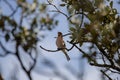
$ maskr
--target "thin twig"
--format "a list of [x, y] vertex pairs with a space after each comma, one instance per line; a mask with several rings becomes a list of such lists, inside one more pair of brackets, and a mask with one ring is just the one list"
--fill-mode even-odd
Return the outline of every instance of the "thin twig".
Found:
[[120, 68], [116, 66], [108, 64], [100, 64], [96, 63], [98, 64], [90, 63], [90, 65], [100, 67], [104, 67], [111, 68], [115, 70], [120, 71]]
[[78, 43], [72, 43], [68, 41], [69, 43], [73, 45], [73, 47], [75, 47], [84, 55], [88, 58], [95, 63], [97, 62], [90, 56], [85, 52], [76, 45]]
[[9, 17], [13, 16], [17, 11], [19, 7], [18, 5], [15, 10], [9, 15]]
[[74, 47], [74, 45], [71, 45], [73, 46], [69, 49], [65, 49], [68, 51], [72, 50]]
[[90, 63], [91, 66], [103, 67], [109, 68], [113, 67], [111, 65], [107, 64], [100, 64], [96, 63], [98, 64]]
[[88, 15], [83, 12], [78, 12], [75, 14], [82, 14], [86, 17], [89, 18]]
[[56, 5], [52, 4], [49, 0], [47, 0], [48, 4], [53, 6], [56, 10], [52, 10], [51, 12], [58, 12], [62, 14], [68, 18], [70, 17], [66, 16], [68, 15], [64, 13], [58, 9]]
[[86, 14], [83, 12], [78, 12], [74, 14], [73, 14], [68, 17], [68, 20], [73, 16], [80, 14], [88, 18], [87, 14]]
[[112, 69], [108, 69], [113, 73], [115, 73], [120, 74], [120, 72], [111, 70]]
[[20, 28], [22, 25], [23, 19], [24, 17], [22, 12], [21, 15], [19, 26]]
[[49, 52], [57, 52], [63, 49], [66, 49], [68, 51], [72, 50], [74, 47], [74, 45], [72, 45], [71, 48], [67, 49], [68, 48], [60, 48], [56, 50], [50, 50], [46, 49], [41, 46], [39, 47], [42, 49]]
[[56, 52], [61, 50], [56, 49], [58, 50], [50, 50], [46, 49], [41, 46], [40, 47], [40, 48], [46, 51], [51, 52]]
[[35, 66], [37, 62], [38, 52], [36, 51], [36, 47], [35, 49], [36, 53], [35, 51], [36, 54], [34, 60], [32, 57], [32, 59], [34, 62], [31, 66], [29, 70], [29, 72], [31, 72]]
[[100, 47], [102, 46], [99, 46], [96, 42], [96, 45], [99, 50], [106, 58], [107, 59], [108, 59], [112, 66], [113, 64], [114, 66], [114, 62], [113, 61], [104, 50], [104, 49]]
[[[70, 33], [68, 33], [61, 36], [64, 37], [72, 34]], [[58, 37], [53, 37], [56, 38]]]
[[48, 4], [46, 5], [51, 5], [57, 10], [52, 10], [49, 12], [57, 12], [63, 14], [67, 19], [68, 21], [69, 19], [70, 23], [74, 24], [70, 19], [71, 17], [75, 15], [82, 14], [82, 20], [80, 26], [82, 26], [84, 15], [87, 17], [88, 17], [83, 11], [82, 9], [82, 12], [75, 13], [74, 15], [69, 16], [63, 12], [58, 9], [56, 5], [52, 4], [49, 0], [47, 0]]
[[69, 18], [66, 14], [59, 10], [52, 10], [49, 12], [57, 12], [62, 14], [67, 17], [68, 20]]
[[68, 34], [64, 34], [63, 37], [70, 35], [72, 34], [70, 33], [66, 33]]
[[4, 57], [9, 54], [13, 54], [14, 53], [10, 51], [5, 48], [4, 46], [1, 42], [0, 40], [0, 44], [1, 48], [5, 51], [5, 54], [4, 55], [0, 55], [2, 57]]
[[103, 62], [104, 62], [105, 65], [106, 63], [106, 62], [104, 58], [104, 56], [105, 55], [101, 54]]
[[8, 5], [13, 12], [14, 10], [14, 9], [10, 3], [6, 0], [2, 0], [7, 4], [8, 4]]
[[101, 72], [110, 80], [114, 80], [109, 76], [108, 76], [102, 69]]
[[84, 17], [83, 12], [83, 8], [82, 11], [82, 18], [80, 26], [81, 29], [83, 23]]

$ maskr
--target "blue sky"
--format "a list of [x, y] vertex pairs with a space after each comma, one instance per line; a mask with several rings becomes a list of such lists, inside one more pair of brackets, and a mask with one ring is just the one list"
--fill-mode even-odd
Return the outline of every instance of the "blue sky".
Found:
[[[41, 45], [46, 48], [49, 49], [53, 50], [56, 49], [55, 40], [54, 36], [55, 37], [57, 36], [57, 32], [60, 31], [64, 34], [68, 32], [69, 31], [69, 27], [67, 21], [66, 23], [66, 19], [65, 16], [61, 14], [58, 18], [60, 21], [60, 25], [51, 32], [46, 33], [49, 34], [40, 45]], [[41, 50], [44, 55], [52, 60], [57, 64], [55, 65], [61, 65], [66, 64], [74, 66], [72, 65], [74, 65], [75, 70], [77, 67], [76, 65], [80, 64], [78, 63], [80, 62], [74, 59], [77, 58], [75, 59], [79, 58], [80, 55], [78, 50], [74, 49], [72, 51], [68, 52], [71, 58], [70, 62], [67, 62], [64, 55], [63, 56], [62, 52], [54, 52], [56, 53], [47, 52], [43, 50]], [[85, 61], [85, 75], [84, 80], [100, 80], [100, 74], [98, 70], [99, 70], [99, 69], [95, 67], [91, 67], [87, 62], [85, 59], [84, 63]], [[113, 6], [116, 8], [117, 8], [118, 12], [120, 12], [120, 8], [119, 10], [120, 5], [116, 4], [118, 3], [116, 1]], [[64, 37], [64, 39], [65, 41], [69, 40], [69, 39], [68, 37]], [[70, 48], [70, 45], [66, 43], [68, 48], [69, 46]], [[84, 49], [85, 50], [86, 50], [85, 46]], [[64, 70], [64, 66], [62, 69]], [[70, 80], [74, 80], [76, 79], [72, 79]], [[64, 11], [63, 8], [62, 10]], [[82, 65], [81, 63], [80, 65]], [[56, 78], [55, 80], [57, 80]]]
[[[68, 53], [71, 58], [71, 59], [68, 63], [63, 53], [59, 51], [60, 52], [54, 52], [56, 53], [51, 52], [47, 52], [41, 49], [43, 55], [45, 55], [45, 57], [50, 58], [50, 60], [54, 61], [56, 65], [58, 65], [62, 71], [66, 71], [66, 75], [69, 76], [71, 76], [69, 80], [76, 80], [74, 76], [70, 74], [70, 72], [65, 69], [64, 65], [66, 64], [70, 66], [72, 65], [77, 71], [80, 64], [81, 68], [82, 66], [83, 65], [78, 63], [80, 63], [80, 61], [78, 61], [78, 57], [79, 59], [81, 52], [80, 54], [78, 50], [74, 48], [72, 51], [68, 52]], [[64, 34], [66, 34], [69, 30], [69, 26], [67, 22], [67, 20], [65, 16], [61, 14], [62, 15], [60, 15], [57, 17], [60, 21], [59, 25], [53, 30], [51, 31], [53, 32], [49, 32], [45, 33], [48, 34], [46, 38], [45, 37], [44, 41], [40, 42], [39, 44], [46, 48], [47, 49], [53, 50], [57, 49], [55, 42], [56, 40], [57, 39], [53, 38], [57, 36], [57, 32], [59, 31], [63, 33]], [[98, 75], [100, 74], [97, 70], [97, 69], [88, 65], [86, 60], [84, 61], [85, 63], [85, 75], [84, 80], [98, 80], [100, 79]], [[66, 42], [69, 40], [69, 37], [64, 37], [64, 39], [66, 43], [67, 48], [69, 48], [71, 45]], [[61, 8], [61, 10], [65, 11], [65, 9]], [[57, 80], [59, 79], [54, 79], [53, 77], [53, 80]], [[92, 71], [92, 75], [91, 73]]]
[[[59, 31], [63, 33], [64, 34], [66, 34], [69, 30], [69, 28], [66, 17], [64, 15], [60, 15], [56, 18], [59, 19], [60, 23], [59, 24], [54, 30], [50, 31], [43, 32], [46, 36], [46, 38], [42, 40], [44, 41], [38, 43], [37, 47], [38, 47], [39, 54], [39, 58], [38, 63], [35, 69], [35, 70], [32, 74], [32, 75], [34, 78], [34, 80], [41, 80], [39, 79], [46, 80], [61, 80], [60, 78], [56, 76], [57, 77], [47, 77], [39, 73], [43, 70], [44, 72], [44, 70], [48, 70], [49, 71], [50, 69], [46, 67], [43, 66], [45, 65], [41, 65], [41, 62], [45, 59], [41, 58], [44, 56], [47, 59], [53, 62], [60, 71], [62, 73], [70, 79], [68, 80], [76, 80], [75, 76], [70, 73], [69, 70], [67, 70], [65, 66], [70, 66], [74, 67], [75, 70], [79, 72], [79, 65], [82, 69], [84, 67], [85, 71], [85, 73], [84, 80], [100, 80], [100, 73], [98, 72], [98, 68], [94, 67], [92, 67], [88, 64], [86, 60], [82, 61], [84, 62], [84, 66], [83, 65], [80, 60], [79, 62], [78, 60], [80, 56], [81, 56], [78, 50], [74, 48], [72, 51], [68, 52], [68, 53], [71, 58], [72, 59], [68, 62], [65, 57], [63, 53], [59, 51], [60, 52], [54, 52], [56, 53], [51, 52], [47, 52], [39, 48], [40, 45], [46, 48], [46, 49], [50, 49], [53, 50], [57, 49], [55, 42], [56, 40], [57, 39], [53, 38], [57, 36], [57, 32]], [[23, 71], [21, 71], [21, 67], [18, 65], [20, 65], [15, 57], [16, 56], [10, 55], [4, 58], [0, 58], [0, 67], [2, 72], [6, 79], [4, 80], [10, 80], [7, 78], [11, 77], [9, 75], [12, 71], [17, 70], [19, 71], [17, 72], [15, 73], [20, 75], [19, 76], [18, 78], [21, 78], [18, 80], [27, 80], [27, 77], [25, 76]], [[71, 45], [67, 43], [67, 40], [69, 40], [69, 37], [64, 37], [64, 39], [66, 43], [67, 48], [69, 48]], [[120, 5], [118, 5], [115, 3], [116, 4], [113, 6], [118, 8], [118, 12], [120, 12], [120, 8], [119, 10]], [[65, 11], [65, 9], [61, 8], [61, 10]], [[82, 47], [84, 48], [85, 51], [86, 49], [86, 47]], [[12, 44], [11, 45], [7, 44], [8, 45], [9, 45], [8, 49]], [[5, 4], [0, 4], [1, 6]], [[39, 70], [36, 68], [40, 68], [40, 70]], [[8, 12], [9, 12], [9, 10], [5, 11]], [[16, 16], [19, 18], [17, 14]], [[6, 8], [8, 7], [3, 7]], [[56, 3], [58, 3], [57, 1]], [[15, 65], [17, 66], [14, 66]]]
[[[65, 57], [63, 53], [61, 51], [53, 53], [54, 52], [47, 52], [41, 49], [43, 55], [45, 55], [45, 57], [50, 58], [53, 62], [54, 60], [55, 64], [59, 66], [62, 71], [66, 71], [65, 67], [63, 66], [66, 64], [70, 66], [72, 65], [75, 69], [78, 69], [79, 65], [80, 60], [79, 62], [78, 59], [80, 56], [80, 54], [78, 50], [76, 49], [71, 50], [73, 51], [68, 52], [68, 53], [71, 58], [72, 59], [68, 62]], [[68, 32], [69, 28], [69, 27], [66, 21], [66, 16], [65, 18], [62, 14], [60, 17], [61, 18], [57, 17], [59, 18], [60, 22], [60, 25], [51, 32], [46, 33], [49, 34], [41, 43], [38, 43], [47, 49], [53, 50], [57, 49], [55, 42], [56, 40], [57, 39], [53, 38], [57, 36], [57, 32], [59, 31], [63, 33], [64, 34], [66, 34]], [[85, 70], [86, 68], [85, 73], [85, 79], [83, 80], [99, 80], [98, 74], [100, 73], [96, 71], [98, 70], [97, 69], [88, 65], [86, 60], [84, 61], [85, 63]], [[70, 74], [68, 70], [66, 73], [67, 76], [71, 76], [69, 80], [76, 80], [75, 77]], [[69, 39], [68, 37], [64, 37], [65, 43], [66, 41], [66, 46], [69, 48], [71, 45], [67, 43], [67, 39], [68, 41]], [[54, 79], [53, 77], [53, 80], [57, 80], [59, 79]], [[80, 64], [81, 66], [82, 68], [82, 64]], [[91, 73], [92, 71], [92, 75]]]

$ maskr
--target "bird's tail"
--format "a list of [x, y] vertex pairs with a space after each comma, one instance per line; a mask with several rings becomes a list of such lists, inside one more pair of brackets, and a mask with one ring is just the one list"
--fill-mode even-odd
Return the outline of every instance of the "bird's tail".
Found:
[[62, 50], [66, 57], [67, 61], [71, 60], [70, 59], [70, 58], [66, 51], [64, 50]]

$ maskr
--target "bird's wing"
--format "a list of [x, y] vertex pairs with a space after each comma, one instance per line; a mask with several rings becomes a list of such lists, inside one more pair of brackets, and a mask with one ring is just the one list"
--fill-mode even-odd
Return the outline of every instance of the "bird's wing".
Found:
[[65, 42], [63, 41], [62, 40], [63, 47], [66, 48]]

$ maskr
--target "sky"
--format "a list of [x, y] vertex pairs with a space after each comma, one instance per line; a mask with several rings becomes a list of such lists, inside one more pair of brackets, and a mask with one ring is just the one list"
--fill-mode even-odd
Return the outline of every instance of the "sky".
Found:
[[[74, 68], [77, 68], [79, 65], [78, 66], [79, 62], [79, 61], [75, 59], [78, 59], [80, 55], [81, 55], [77, 49], [73, 49], [72, 51], [68, 52], [69, 55], [71, 59], [69, 62], [67, 61], [63, 53], [59, 51], [60, 52], [54, 52], [56, 53], [51, 52], [47, 52], [41, 49], [42, 54], [43, 54], [47, 57], [51, 59], [51, 60], [55, 62], [56, 65], [59, 65], [63, 72], [65, 70], [64, 65], [65, 64], [67, 64], [71, 66], [72, 65], [74, 65]], [[55, 43], [56, 39], [55, 38], [53, 38], [57, 36], [57, 32], [59, 31], [63, 33], [64, 34], [66, 34], [67, 31], [68, 33], [69, 27], [67, 24], [66, 19], [62, 14], [59, 19], [62, 24], [56, 28], [51, 32], [48, 32], [49, 36], [48, 34], [47, 36], [44, 40], [43, 42], [39, 43], [40, 45], [47, 49], [54, 50], [58, 49], [57, 48]], [[99, 75], [100, 74], [97, 70], [96, 68], [92, 67], [87, 64], [87, 61], [85, 61], [85, 70], [86, 68], [85, 75], [85, 79], [83, 80], [99, 80], [98, 74]], [[70, 48], [68, 47], [72, 46], [66, 42], [69, 40], [69, 39], [68, 37], [64, 37], [64, 40], [66, 43], [66, 47]], [[68, 79], [71, 80], [77, 80], [74, 78], [72, 79]], [[52, 79], [55, 80], [59, 80], [57, 79]], [[80, 64], [81, 66], [82, 68], [82, 64]]]
[[[73, 66], [75, 70], [77, 70], [79, 73], [78, 69], [79, 71], [79, 65], [82, 69], [84, 66], [85, 72], [84, 80], [100, 80], [100, 72], [98, 71], [99, 69], [95, 67], [91, 66], [87, 63], [87, 60], [83, 60], [84, 64], [84, 65], [80, 62], [82, 61], [78, 61], [79, 58], [81, 53], [80, 54], [78, 50], [74, 48], [73, 50], [68, 52], [69, 55], [71, 59], [69, 62], [67, 61], [64, 55], [61, 51], [57, 52], [47, 52], [43, 50], [39, 47], [40, 45], [47, 49], [54, 50], [58, 49], [57, 48], [55, 43], [56, 39], [57, 38], [53, 38], [57, 36], [57, 32], [59, 31], [63, 33], [64, 34], [66, 34], [69, 30], [69, 28], [66, 17], [64, 15], [60, 15], [56, 18], [59, 19], [60, 23], [59, 24], [56, 28], [51, 31], [42, 32], [47, 36], [43, 39], [43, 41], [38, 43], [38, 47], [39, 55], [40, 58], [38, 59], [38, 63], [36, 67], [34, 73], [33, 71], [32, 75], [34, 79], [35, 80], [61, 80], [60, 78], [56, 76], [57, 77], [47, 77], [41, 74], [40, 75], [41, 70], [46, 70], [46, 68], [49, 72], [50, 69], [41, 64], [44, 59], [40, 57], [44, 57], [43, 56], [47, 59], [53, 62], [59, 70], [63, 73], [64, 73], [65, 76], [69, 76], [69, 80], [76, 80], [75, 76], [70, 73], [69, 70], [67, 70], [65, 66], [67, 65], [68, 66]], [[0, 58], [0, 69], [2, 70], [0, 70], [3, 74], [5, 76], [5, 80], [10, 80], [7, 78], [11, 77], [8, 75], [13, 72], [12, 71], [16, 70], [16, 73], [14, 74], [20, 74], [16, 76], [21, 79], [18, 80], [27, 80], [27, 77], [25, 76], [23, 71], [21, 71], [21, 69], [20, 65], [17, 60], [15, 56], [11, 55], [8, 56], [4, 58]], [[71, 45], [67, 43], [67, 40], [69, 40], [69, 37], [64, 37], [64, 41], [66, 42], [66, 46], [68, 49]], [[115, 3], [114, 7], [117, 7], [119, 12], [120, 12], [120, 8], [119, 10], [120, 5], [118, 5]], [[65, 9], [61, 8], [61, 10], [65, 11]], [[86, 49], [86, 47], [82, 47], [84, 48], [85, 51]], [[40, 72], [38, 69], [36, 68], [40, 68]], [[60, 2], [55, 2], [58, 3]], [[4, 8], [6, 8], [5, 6]], [[15, 65], [17, 66], [14, 66]]]
[[[78, 68], [79, 64], [79, 61], [75, 59], [78, 59], [80, 55], [79, 51], [76, 49], [71, 50], [73, 51], [68, 52], [68, 53], [71, 58], [72, 59], [68, 62], [65, 57], [63, 53], [59, 51], [60, 52], [54, 52], [56, 53], [51, 52], [47, 52], [41, 49], [42, 54], [46, 56], [45, 57], [49, 58], [53, 61], [54, 61], [56, 65], [60, 66], [60, 67], [62, 70], [63, 71], [65, 70], [66, 71], [64, 67], [64, 64], [71, 65], [69, 66], [73, 65], [72, 66], [74, 65], [74, 68]], [[60, 21], [59, 25], [53, 30], [51, 31], [53, 32], [49, 32], [45, 33], [48, 34], [46, 38], [45, 37], [44, 41], [39, 43], [40, 45], [47, 49], [54, 50], [58, 49], [57, 48], [55, 43], [56, 39], [55, 38], [53, 38], [57, 36], [57, 32], [59, 32], [59, 31], [63, 33], [64, 34], [66, 34], [69, 30], [69, 26], [67, 22], [67, 20], [65, 16], [61, 14], [62, 15], [60, 15], [57, 17]], [[84, 80], [97, 80], [101, 79], [99, 77], [101, 76], [97, 76], [100, 74], [97, 69], [88, 65], [86, 60], [84, 61], [85, 63], [85, 76]], [[68, 49], [71, 45], [66, 42], [69, 40], [69, 37], [64, 37], [64, 40], [66, 44], [66, 46]], [[71, 80], [76, 80], [74, 77], [73, 78], [71, 74], [72, 79], [68, 79]], [[65, 9], [61, 8], [61, 10], [65, 11]], [[53, 80], [57, 80], [59, 79], [54, 79], [53, 77]], [[82, 67], [82, 64], [79, 65]], [[68, 72], [66, 74], [70, 72], [68, 70]], [[63, 66], [61, 66], [62, 64]]]
[[[64, 34], [69, 31], [69, 27], [67, 22], [66, 21], [66, 17], [65, 19], [64, 15], [60, 15], [60, 17], [58, 17], [60, 21], [60, 25], [51, 32], [46, 33], [50, 35], [47, 35], [47, 36], [42, 43], [39, 44], [41, 45], [47, 49], [54, 50], [56, 49], [55, 40], [54, 36], [55, 37], [57, 36], [57, 32], [59, 31], [63, 33]], [[54, 52], [56, 53], [47, 52], [43, 50], [41, 50], [44, 55], [45, 53], [45, 56], [49, 58], [54, 61], [55, 61], [56, 65], [61, 65], [65, 63], [65, 64], [72, 65], [70, 64], [74, 65], [78, 65], [79, 64], [75, 62], [78, 61], [73, 59], [80, 57], [78, 56], [80, 55], [78, 50], [74, 49], [72, 51], [68, 52], [71, 58], [70, 62], [67, 62], [63, 54], [61, 53], [63, 52]], [[100, 80], [100, 72], [98, 71], [99, 69], [95, 67], [89, 65], [86, 60], [84, 61], [85, 65], [85, 75], [84, 80]], [[116, 4], [118, 3], [116, 1], [113, 6], [116, 8], [117, 8], [118, 12], [120, 12], [120, 8], [119, 10], [120, 5]], [[67, 45], [67, 47], [71, 47], [70, 46], [69, 43], [68, 45], [66, 41], [70, 39], [65, 37], [64, 38], [64, 39]], [[62, 69], [64, 70], [64, 66]], [[56, 80], [58, 79], [54, 79], [52, 80]], [[74, 80], [76, 79], [72, 79], [70, 80]], [[63, 11], [65, 10], [63, 9], [62, 9]], [[75, 66], [74, 66], [75, 68], [77, 67]], [[86, 49], [85, 47], [84, 49]], [[82, 65], [81, 63], [80, 65]]]

